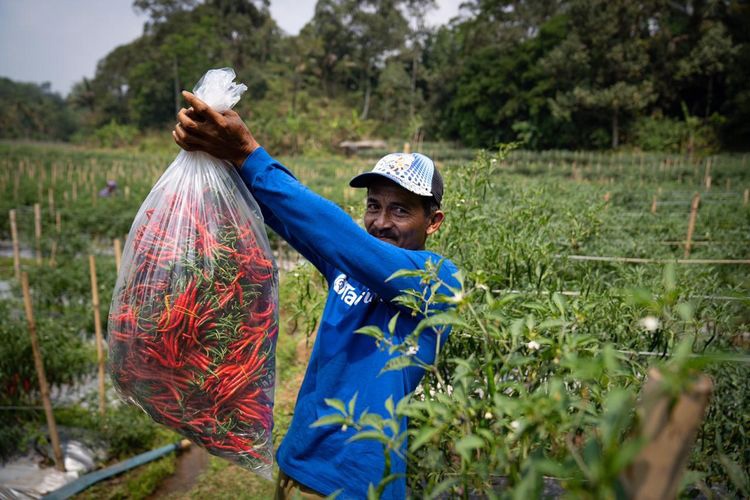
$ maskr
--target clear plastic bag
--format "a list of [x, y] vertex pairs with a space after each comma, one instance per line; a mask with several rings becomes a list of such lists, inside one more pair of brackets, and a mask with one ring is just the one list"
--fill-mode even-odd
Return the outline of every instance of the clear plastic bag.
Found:
[[[272, 438], [276, 340], [278, 329], [278, 275], [258, 206], [239, 176], [229, 164], [205, 153], [181, 151], [153, 188], [138, 211], [127, 240], [109, 314], [108, 329], [110, 375], [117, 390], [125, 399], [138, 405], [156, 421], [171, 428], [215, 454], [250, 469], [264, 477], [271, 479], [273, 454]], [[219, 112], [231, 108], [246, 88], [233, 83], [235, 75], [231, 69], [211, 70], [197, 83], [194, 93]]]

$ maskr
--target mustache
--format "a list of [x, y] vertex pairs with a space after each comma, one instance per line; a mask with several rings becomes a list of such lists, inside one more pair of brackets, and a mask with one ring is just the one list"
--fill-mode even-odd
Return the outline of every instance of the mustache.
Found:
[[393, 231], [389, 230], [383, 230], [381, 231], [377, 230], [373, 230], [369, 232], [371, 235], [377, 237], [375, 238], [397, 239], [397, 236]]

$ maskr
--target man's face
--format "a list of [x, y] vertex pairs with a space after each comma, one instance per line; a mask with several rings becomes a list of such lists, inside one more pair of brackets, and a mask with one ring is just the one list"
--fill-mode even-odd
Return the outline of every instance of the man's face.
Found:
[[365, 227], [368, 233], [384, 241], [405, 249], [418, 250], [424, 249], [425, 242], [428, 235], [434, 233], [439, 228], [444, 216], [439, 209], [428, 216], [425, 212], [421, 197], [386, 179], [379, 179], [368, 185], [368, 190], [364, 220]]

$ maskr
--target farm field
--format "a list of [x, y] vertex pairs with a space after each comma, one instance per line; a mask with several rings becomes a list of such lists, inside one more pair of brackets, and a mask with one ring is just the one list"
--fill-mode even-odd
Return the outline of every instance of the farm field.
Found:
[[[750, 396], [747, 385], [750, 368], [750, 159], [745, 155], [719, 155], [706, 158], [634, 153], [609, 154], [565, 151], [476, 152], [427, 143], [421, 150], [438, 161], [446, 182], [446, 224], [427, 246], [451, 258], [463, 272], [464, 291], [445, 299], [457, 307], [446, 320], [454, 327], [451, 338], [425, 379], [421, 393], [396, 404], [390, 432], [375, 428], [379, 440], [395, 448], [408, 435], [409, 483], [416, 496], [432, 494], [534, 497], [543, 490], [543, 477], [554, 477], [572, 495], [595, 498], [613, 497], [621, 487], [618, 479], [643, 445], [634, 436], [644, 417], [636, 410], [641, 387], [650, 367], [659, 366], [675, 395], [688, 386], [700, 370], [713, 379], [713, 395], [689, 459], [681, 494], [748, 495]], [[12, 243], [11, 219], [15, 219], [21, 270], [28, 273], [35, 318], [58, 423], [69, 432], [83, 432], [102, 447], [101, 463], [111, 463], [179, 439], [134, 409], [118, 403], [109, 389], [104, 416], [97, 413], [96, 373], [95, 324], [92, 302], [90, 255], [96, 265], [99, 316], [104, 329], [116, 275], [116, 238], [122, 245], [140, 204], [177, 152], [155, 154], [131, 150], [91, 151], [62, 146], [4, 143], [0, 145], [0, 314], [0, 388], [0, 452], [5, 459], [27, 447], [48, 448]], [[274, 235], [269, 235], [281, 270], [281, 323], [277, 359], [276, 445], [288, 426], [326, 291], [320, 278]], [[348, 179], [371, 166], [383, 150], [352, 157], [326, 156], [279, 158], [308, 186], [361, 219], [362, 193], [348, 187]], [[213, 457], [188, 494], [196, 498], [234, 496], [253, 498], [270, 494], [274, 486]], [[174, 471], [178, 460], [169, 456], [88, 491], [90, 498], [147, 497]], [[343, 411], [339, 424], [367, 428], [367, 423]], [[108, 180], [118, 182], [114, 196], [99, 197]], [[399, 416], [410, 416], [410, 429], [399, 428]], [[387, 333], [373, 332], [383, 345], [388, 345]]]

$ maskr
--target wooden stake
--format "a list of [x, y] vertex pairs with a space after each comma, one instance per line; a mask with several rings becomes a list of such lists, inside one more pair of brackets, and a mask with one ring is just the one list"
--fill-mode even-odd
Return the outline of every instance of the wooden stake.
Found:
[[657, 196], [655, 195], [653, 195], [651, 207], [651, 212], [652, 214], [656, 214], [657, 208]]
[[55, 225], [56, 231], [58, 235], [61, 234], [61, 214], [59, 210], [58, 210], [55, 215]]
[[710, 175], [705, 177], [705, 186], [707, 191], [711, 189], [712, 182], [712, 178]]
[[700, 204], [700, 193], [695, 193], [691, 203], [691, 209], [689, 217], [688, 227], [686, 240], [685, 244], [685, 248], [684, 257], [686, 260], [689, 257], [692, 245], [692, 238], [695, 226], [699, 204]]
[[49, 394], [49, 389], [44, 368], [41, 352], [39, 347], [28, 282], [28, 275], [24, 271], [21, 278], [22, 290], [25, 310], [32, 347], [33, 356], [39, 384], [42, 401], [51, 438], [56, 469], [65, 472], [64, 461], [56, 425]]
[[9, 210], [10, 224], [12, 242], [14, 265], [14, 274], [17, 281], [21, 281], [20, 260], [20, 254], [18, 236], [17, 230], [16, 213], [16, 209]]
[[705, 168], [704, 173], [704, 183], [707, 187], [710, 183], [709, 179], [711, 175], [711, 169], [712, 163], [710, 158], [708, 159], [707, 159]]
[[42, 263], [41, 246], [41, 208], [39, 203], [34, 203], [35, 235], [36, 263], [40, 264]]
[[51, 244], [51, 248], [49, 262], [49, 266], [53, 268], [56, 267], [56, 256], [57, 244], [57, 240], [53, 240]]
[[115, 238], [113, 242], [115, 262], [116, 267], [116, 271], [119, 272], [121, 260], [121, 241], [119, 238]]
[[48, 190], [48, 204], [50, 217], [53, 217], [55, 212], [55, 206], [54, 191], [51, 187]]
[[403, 146], [403, 152], [409, 154], [411, 151], [411, 147], [409, 142], [405, 142]]
[[664, 381], [664, 377], [655, 369], [651, 369], [644, 387], [639, 411], [642, 417], [640, 434], [646, 443], [632, 464], [626, 470], [622, 477], [627, 493], [627, 497], [636, 500], [645, 500], [669, 498], [676, 498], [677, 491], [698, 430], [703, 420], [713, 389], [712, 381], [706, 375], [700, 375], [697, 380], [676, 397], [672, 395]]
[[105, 411], [105, 380], [103, 342], [99, 304], [98, 286], [97, 282], [95, 258], [93, 255], [89, 255], [89, 263], [91, 280], [92, 298], [92, 303], [94, 316], [97, 356], [98, 360], [99, 404], [99, 412], [103, 415]]
[[750, 189], [746, 189], [744, 190], [743, 199], [743, 206], [748, 206], [748, 205], [750, 202]]

